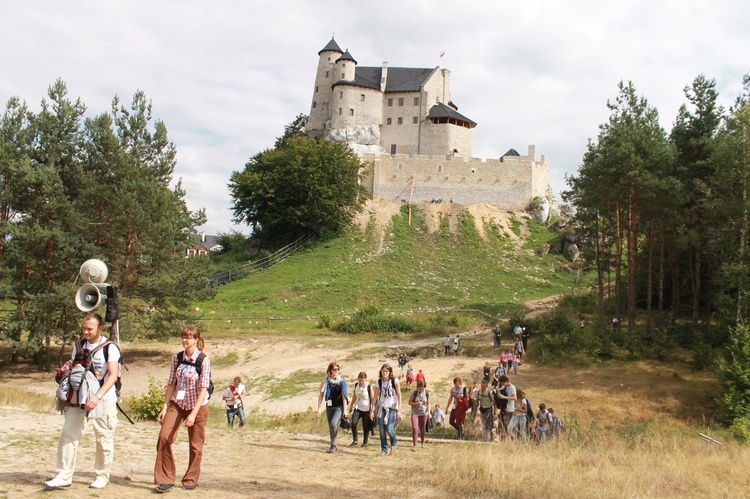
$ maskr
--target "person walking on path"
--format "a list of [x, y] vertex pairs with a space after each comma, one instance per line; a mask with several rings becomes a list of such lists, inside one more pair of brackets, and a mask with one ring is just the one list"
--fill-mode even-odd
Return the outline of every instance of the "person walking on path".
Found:
[[494, 427], [495, 392], [489, 388], [489, 379], [483, 378], [480, 388], [477, 394], [477, 398], [479, 403], [479, 410], [481, 417], [483, 432], [483, 441], [488, 442], [493, 440], [492, 432]]
[[[397, 421], [401, 421], [401, 412], [402, 402], [401, 387], [398, 378], [394, 377], [392, 368], [390, 364], [384, 363], [380, 369], [378, 382], [375, 388], [375, 398], [377, 401], [375, 409], [379, 423], [381, 450], [384, 455], [393, 454], [397, 445], [398, 441], [395, 431]], [[388, 444], [390, 438], [390, 449]]]
[[330, 445], [326, 453], [332, 453], [337, 451], [337, 436], [339, 423], [343, 415], [347, 413], [348, 394], [346, 381], [340, 375], [340, 365], [336, 362], [331, 362], [326, 371], [327, 375], [322, 382], [320, 387], [318, 401], [318, 415], [322, 414], [323, 402], [325, 402], [325, 409], [329, 427]]
[[162, 423], [157, 442], [157, 453], [154, 469], [154, 481], [157, 485], [156, 492], [161, 494], [168, 491], [175, 485], [176, 469], [172, 446], [176, 439], [179, 428], [184, 423], [187, 428], [189, 444], [189, 461], [187, 470], [182, 479], [183, 489], [194, 490], [199, 482], [205, 437], [205, 427], [209, 416], [208, 399], [208, 390], [211, 378], [211, 364], [209, 359], [203, 352], [205, 344], [199, 329], [193, 326], [188, 326], [181, 331], [181, 340], [184, 350], [173, 356], [170, 365], [170, 372], [163, 407], [156, 419]]
[[408, 403], [411, 407], [411, 417], [412, 431], [413, 451], [417, 451], [417, 435], [418, 431], [422, 448], [424, 445], [427, 420], [432, 416], [429, 409], [429, 393], [426, 389], [426, 383], [423, 381], [417, 381], [417, 388], [411, 396]]
[[453, 402], [455, 407], [450, 411], [449, 421], [450, 425], [456, 429], [458, 439], [463, 441], [464, 435], [464, 424], [466, 415], [469, 405], [469, 400], [466, 388], [462, 384], [462, 379], [456, 376], [453, 381], [453, 386], [450, 391], [450, 395], [445, 408], [450, 408]]
[[243, 397], [246, 392], [245, 386], [242, 383], [242, 378], [238, 376], [233, 379], [233, 384], [228, 387], [223, 394], [223, 399], [227, 405], [226, 413], [229, 428], [233, 427], [235, 417], [239, 417], [240, 422], [238, 426], [243, 427], [246, 422], [246, 415], [244, 409]]
[[448, 355], [449, 349], [451, 345], [451, 340], [449, 336], [450, 335], [446, 335], [443, 342], [445, 353], [446, 358]]
[[453, 354], [454, 356], [458, 355], [458, 354], [460, 343], [459, 335], [457, 333], [453, 341]]
[[[82, 333], [84, 341], [80, 343], [82, 352], [92, 352], [90, 362], [93, 366], [93, 371], [101, 386], [83, 407], [69, 405], [64, 408], [65, 420], [58, 443], [57, 462], [57, 475], [44, 483], [45, 488], [52, 490], [69, 487], [72, 483], [79, 441], [87, 426], [87, 420], [91, 420], [96, 441], [96, 454], [94, 466], [96, 477], [89, 487], [95, 489], [102, 489], [108, 484], [114, 453], [114, 433], [118, 422], [116, 405], [118, 397], [115, 385], [119, 371], [120, 352], [118, 346], [102, 336], [103, 320], [99, 313], [91, 312], [84, 317], [82, 324]], [[78, 353], [75, 345], [70, 359], [75, 359]]]
[[369, 438], [372, 430], [373, 422], [373, 400], [374, 400], [372, 387], [367, 381], [367, 374], [361, 371], [358, 376], [358, 381], [354, 387], [354, 391], [351, 402], [352, 424], [352, 429], [353, 441], [349, 446], [351, 447], [358, 445], [358, 437], [357, 424], [361, 419], [363, 430], [363, 442], [362, 447], [367, 447], [369, 444]]

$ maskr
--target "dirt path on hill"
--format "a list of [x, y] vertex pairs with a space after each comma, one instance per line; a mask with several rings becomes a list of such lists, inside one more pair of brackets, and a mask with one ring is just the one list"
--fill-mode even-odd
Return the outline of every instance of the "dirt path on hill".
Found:
[[[404, 442], [393, 457], [381, 457], [377, 443], [367, 448], [342, 448], [338, 454], [326, 455], [327, 436], [211, 427], [203, 461], [200, 497], [222, 497], [232, 493], [247, 497], [330, 497], [336, 495], [351, 497], [380, 496], [434, 497], [442, 495], [444, 489], [424, 481], [417, 487], [402, 470], [408, 464], [429, 472], [442, 446], [434, 442], [416, 453], [408, 452], [409, 442]], [[442, 353], [442, 339], [379, 342], [338, 349], [281, 337], [260, 339], [242, 338], [208, 342], [207, 351], [215, 359], [236, 351], [239, 360], [230, 367], [215, 366], [213, 376], [219, 394], [223, 384], [240, 373], [249, 385], [260, 377], [287, 378], [300, 371], [323, 372], [331, 359], [341, 362], [343, 376], [352, 381], [359, 371], [367, 371], [371, 380], [381, 363], [394, 361], [382, 354], [365, 355], [357, 354], [365, 349], [386, 346], [394, 352], [431, 346]], [[11, 498], [43, 496], [42, 482], [54, 475], [56, 448], [63, 417], [58, 414], [38, 413], [11, 407], [0, 407], [0, 492]], [[86, 487], [93, 479], [93, 451], [95, 443], [90, 429], [81, 442], [74, 485], [70, 489], [56, 492], [54, 497], [79, 497], [81, 493], [116, 498], [134, 497], [152, 493], [153, 467], [158, 424], [143, 421], [130, 426], [121, 416], [116, 436], [116, 455], [110, 486], [96, 493]], [[460, 375], [470, 380], [486, 361], [497, 362], [494, 358], [471, 358], [440, 355], [435, 357], [413, 360], [414, 368], [423, 370], [431, 387], [449, 387], [453, 376]], [[148, 388], [150, 376], [162, 381], [167, 375], [167, 362], [174, 348], [162, 345], [150, 347], [153, 351], [146, 355], [142, 346], [138, 345], [140, 355], [128, 365], [129, 369], [124, 375], [126, 394], [144, 393]], [[251, 411], [280, 415], [303, 411], [316, 406], [318, 381], [306, 385], [309, 389], [299, 395], [272, 399], [266, 391], [252, 387], [247, 405]], [[51, 406], [55, 386], [52, 374], [14, 371], [0, 374], [1, 383], [49, 395]], [[184, 431], [176, 444], [177, 467], [185, 471], [188, 452]], [[489, 331], [478, 326], [461, 334], [463, 338], [477, 337], [492, 341]], [[548, 307], [554, 297], [533, 301], [532, 308]], [[448, 398], [447, 393], [436, 392], [433, 403], [444, 405]], [[211, 410], [224, 412], [219, 396]], [[176, 488], [171, 494], [180, 497], [191, 493]], [[378, 473], [363, 472], [377, 463]], [[386, 482], [379, 478], [384, 474], [394, 478]]]

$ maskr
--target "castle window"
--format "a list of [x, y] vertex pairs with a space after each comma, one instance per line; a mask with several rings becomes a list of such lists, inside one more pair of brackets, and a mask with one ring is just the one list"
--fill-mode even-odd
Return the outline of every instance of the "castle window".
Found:
[[393, 155], [397, 154], [397, 144], [391, 144], [390, 149], [390, 153]]
[[403, 163], [398, 163], [398, 170], [402, 171], [404, 166]]
[[329, 76], [329, 71], [326, 71], [325, 76], [327, 79]]
[[399, 125], [403, 124], [403, 118], [401, 117], [398, 118], [398, 123]]
[[390, 125], [392, 124], [392, 118], [388, 117], [390, 118], [387, 118], [387, 123], [385, 124]]
[[343, 91], [340, 91], [340, 99], [343, 99]]
[[316, 108], [316, 104], [318, 104], [314, 101], [312, 106], [314, 110]]
[[417, 106], [419, 105], [420, 98], [419, 97], [415, 97], [414, 100], [414, 105]]
[[360, 97], [360, 99], [363, 103], [365, 100], [365, 94], [361, 94]]
[[472, 168], [471, 171], [472, 174], [476, 174], [476, 168]]
[[341, 79], [344, 79], [345, 77], [345, 73], [341, 73]]
[[414, 116], [413, 119], [413, 124], [418, 124], [419, 120], [420, 119], [416, 116]]
[[315, 93], [318, 93], [319, 89], [319, 88], [317, 85], [315, 88]]
[[338, 110], [338, 114], [341, 115], [342, 115], [342, 108], [339, 108]]
[[443, 168], [442, 165], [438, 165], [437, 167], [437, 171], [438, 173], [442, 172]]
[[399, 106], [403, 106], [404, 104], [404, 98], [399, 98], [398, 100], [398, 104]]
[[391, 98], [387, 99], [387, 105], [390, 107], [394, 106], [393, 105], [393, 100], [394, 99]]
[[349, 109], [349, 116], [354, 116], [354, 109]]

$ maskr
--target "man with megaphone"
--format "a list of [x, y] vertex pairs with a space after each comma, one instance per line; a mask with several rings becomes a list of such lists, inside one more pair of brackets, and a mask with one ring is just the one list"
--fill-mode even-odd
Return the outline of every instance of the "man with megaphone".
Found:
[[[116, 392], [115, 383], [118, 377], [120, 354], [119, 348], [101, 334], [104, 322], [102, 316], [95, 312], [90, 312], [84, 317], [82, 329], [83, 341], [77, 341], [70, 359], [80, 359], [82, 353], [89, 353], [88, 362], [100, 384], [98, 390], [81, 406], [68, 405], [63, 408], [65, 419], [58, 444], [57, 463], [58, 475], [43, 483], [47, 489], [59, 489], [71, 486], [74, 472], [78, 443], [90, 420], [94, 429], [96, 444], [95, 468], [96, 478], [89, 486], [94, 489], [102, 489], [108, 484], [114, 452], [114, 433], [118, 422], [117, 411], [118, 396]], [[81, 352], [77, 351], [80, 346]]]
[[118, 337], [117, 324], [119, 313], [117, 302], [117, 288], [105, 283], [109, 272], [106, 264], [100, 260], [90, 258], [81, 267], [79, 273], [84, 283], [75, 295], [76, 306], [86, 314], [83, 320], [81, 340], [75, 343], [70, 361], [87, 363], [86, 367], [93, 372], [100, 384], [98, 390], [79, 406], [67, 404], [63, 409], [65, 420], [58, 444], [57, 465], [58, 475], [43, 483], [48, 490], [71, 487], [79, 441], [90, 419], [93, 426], [96, 440], [95, 479], [89, 486], [94, 489], [102, 489], [108, 484], [114, 452], [114, 434], [118, 421], [117, 413], [119, 396], [115, 384], [119, 376], [120, 350], [118, 345], [102, 335], [104, 320], [100, 314], [93, 312], [100, 306], [107, 305], [107, 320], [114, 324], [113, 333]]

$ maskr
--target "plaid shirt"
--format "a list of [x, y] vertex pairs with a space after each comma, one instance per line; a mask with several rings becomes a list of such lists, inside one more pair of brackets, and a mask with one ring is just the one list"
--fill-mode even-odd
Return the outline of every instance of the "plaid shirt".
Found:
[[[186, 365], [178, 365], [177, 354], [171, 358], [170, 375], [168, 384], [177, 386], [171, 400], [180, 408], [186, 410], [192, 410], [196, 405], [200, 388], [208, 388], [211, 374], [211, 367], [209, 358], [205, 357], [202, 363], [201, 374], [199, 377], [195, 367]], [[197, 349], [192, 356], [188, 357], [183, 353], [184, 361], [195, 362], [200, 354], [200, 350]], [[185, 391], [185, 397], [181, 400], [177, 400], [177, 392], [184, 389]], [[202, 405], [208, 404], [208, 399], [205, 398]]]

